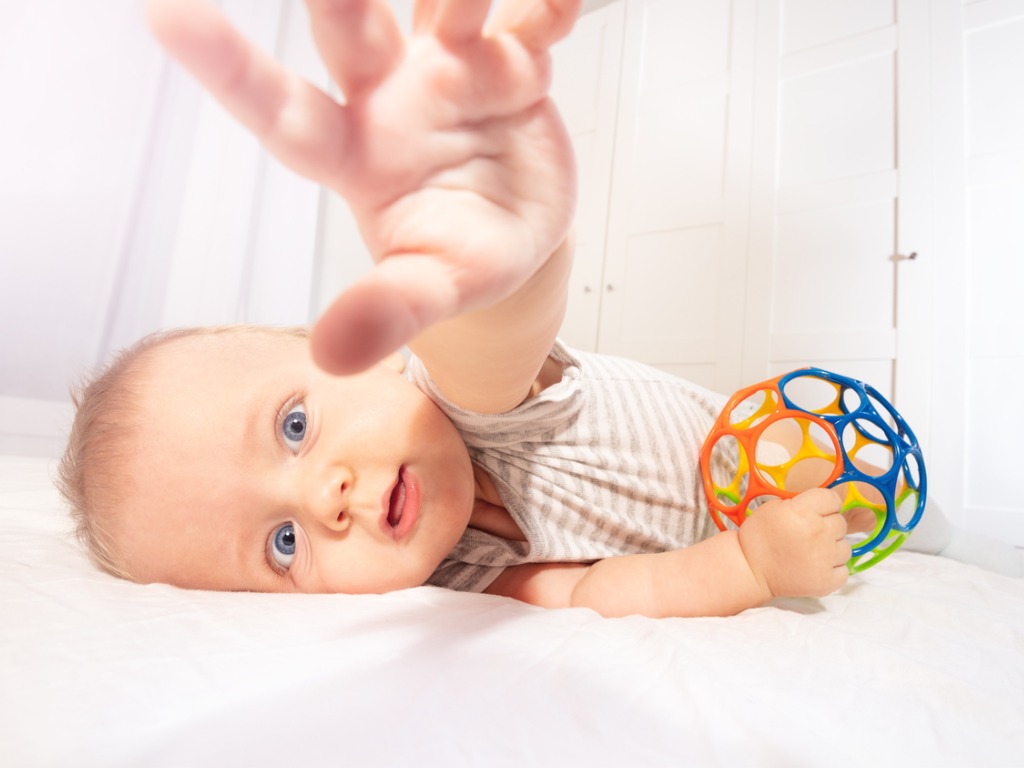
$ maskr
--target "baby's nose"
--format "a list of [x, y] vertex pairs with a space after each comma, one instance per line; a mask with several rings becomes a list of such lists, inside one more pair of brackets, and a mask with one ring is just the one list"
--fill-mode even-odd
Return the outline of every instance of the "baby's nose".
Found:
[[328, 469], [318, 478], [312, 479], [309, 485], [310, 491], [307, 501], [307, 511], [324, 525], [335, 530], [344, 530], [351, 522], [348, 512], [350, 495], [354, 482], [351, 473], [344, 467], [333, 467]]

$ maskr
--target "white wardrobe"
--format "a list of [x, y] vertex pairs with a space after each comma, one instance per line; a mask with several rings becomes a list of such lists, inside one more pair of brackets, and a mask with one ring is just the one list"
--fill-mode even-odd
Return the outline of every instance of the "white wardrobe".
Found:
[[803, 365], [814, 364], [866, 380], [892, 399], [923, 442], [932, 493], [959, 523], [1024, 545], [1024, 501], [1013, 491], [1015, 436], [1024, 432], [1022, 409], [1010, 407], [1016, 383], [1024, 379], [1022, 285], [1024, 246], [1024, 1], [1014, 0], [617, 0], [585, 4], [590, 11], [556, 53], [555, 94], [574, 136], [580, 167], [579, 244], [565, 337], [579, 347], [636, 357], [724, 392]]

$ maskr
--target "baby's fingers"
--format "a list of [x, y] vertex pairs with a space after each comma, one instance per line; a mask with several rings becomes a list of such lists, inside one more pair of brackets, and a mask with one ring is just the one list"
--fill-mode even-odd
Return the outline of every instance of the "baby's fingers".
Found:
[[313, 34], [318, 49], [333, 79], [347, 96], [374, 85], [386, 76], [400, 60], [404, 46], [401, 32], [386, 0], [306, 0]]
[[849, 577], [849, 570], [847, 565], [851, 552], [849, 544], [843, 539], [835, 542], [823, 543], [814, 559], [814, 564], [808, 572], [808, 578], [803, 593], [809, 596], [822, 597], [831, 593], [845, 585]]
[[316, 181], [324, 182], [340, 164], [345, 122], [344, 110], [327, 95], [287, 70], [241, 35], [217, 9], [199, 0], [150, 0], [147, 7], [148, 20], [155, 35], [162, 45], [198, 79], [222, 105], [257, 136], [268, 150], [297, 172]]
[[844, 586], [847, 582], [849, 578], [849, 570], [845, 562], [837, 566], [832, 569], [831, 577], [823, 589], [822, 596], [832, 593]]
[[459, 295], [446, 265], [428, 256], [404, 255], [391, 257], [381, 262], [369, 273], [340, 295], [322, 315], [314, 328], [311, 345], [314, 359], [321, 368], [333, 374], [351, 374], [365, 369], [410, 341], [434, 323], [454, 315], [459, 309]]
[[570, 33], [579, 13], [580, 0], [504, 0], [498, 7], [487, 31], [492, 34], [507, 33], [515, 35], [525, 46], [536, 50], [544, 50]]
[[826, 488], [814, 488], [803, 492], [794, 497], [792, 501], [796, 508], [825, 517], [830, 515], [839, 514], [842, 506], [842, 499], [836, 491]]
[[849, 570], [847, 564], [852, 554], [852, 548], [845, 538], [839, 538], [831, 549], [832, 555], [832, 567], [826, 574], [826, 579], [821, 592], [822, 595], [829, 594], [845, 585], [849, 577]]
[[845, 567], [852, 556], [852, 546], [845, 538], [837, 541], [836, 554], [836, 565]]
[[417, 0], [414, 11], [414, 30], [421, 34], [429, 32], [440, 39], [453, 42], [474, 38], [480, 35], [489, 10], [489, 0]]

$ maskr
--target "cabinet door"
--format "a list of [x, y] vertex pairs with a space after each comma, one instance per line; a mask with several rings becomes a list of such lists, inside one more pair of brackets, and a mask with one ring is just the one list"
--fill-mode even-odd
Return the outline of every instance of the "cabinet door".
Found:
[[[927, 201], [906, 195], [918, 166], [905, 160], [898, 132], [902, 119], [914, 113], [914, 86], [907, 74], [924, 73], [917, 93], [927, 89], [927, 69], [912, 66], [901, 47], [910, 25], [902, 10], [921, 3], [892, 0], [763, 0], [759, 3], [758, 68], [751, 251], [754, 255], [748, 275], [749, 312], [743, 377], [752, 380], [812, 363], [866, 380], [892, 398], [897, 342], [897, 269], [906, 269], [899, 256], [904, 218], [908, 227], [922, 218], [913, 211]], [[904, 246], [909, 249], [924, 251], [923, 242]], [[927, 16], [920, 34], [926, 34]]]
[[578, 195], [575, 229], [575, 257], [569, 290], [569, 304], [559, 336], [573, 347], [589, 351], [597, 350], [605, 254], [608, 200], [610, 187], [618, 100], [624, 21], [624, 0], [619, 1], [581, 16], [571, 34], [553, 49], [554, 78], [551, 92], [572, 138], [577, 163]]
[[966, 4], [933, 3], [934, 30], [941, 69], [936, 70], [932, 95], [936, 140], [935, 175], [942, 192], [937, 202], [935, 222], [939, 260], [935, 275], [933, 407], [931, 417], [933, 440], [928, 457], [932, 489], [958, 523], [1024, 547], [1024, 508], [1019, 485], [1019, 437], [1024, 431], [1024, 413], [1014, 397], [1024, 373], [1024, 319], [1020, 292], [1024, 279], [1024, 3], [991, 1]]
[[718, 390], [738, 387], [744, 313], [749, 171], [754, 3], [750, 0], [721, 1], [631, 0], [625, 5], [627, 14], [599, 336], [599, 351], [624, 355], [657, 365]]

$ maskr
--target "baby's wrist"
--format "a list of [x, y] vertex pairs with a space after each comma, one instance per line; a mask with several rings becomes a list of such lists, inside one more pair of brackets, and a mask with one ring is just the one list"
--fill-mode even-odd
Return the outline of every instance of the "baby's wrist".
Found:
[[737, 534], [738, 545], [744, 561], [749, 572], [749, 576], [761, 598], [758, 604], [766, 602], [778, 596], [772, 587], [767, 568], [762, 565], [764, 557], [758, 555], [757, 526], [748, 526], [741, 527]]

